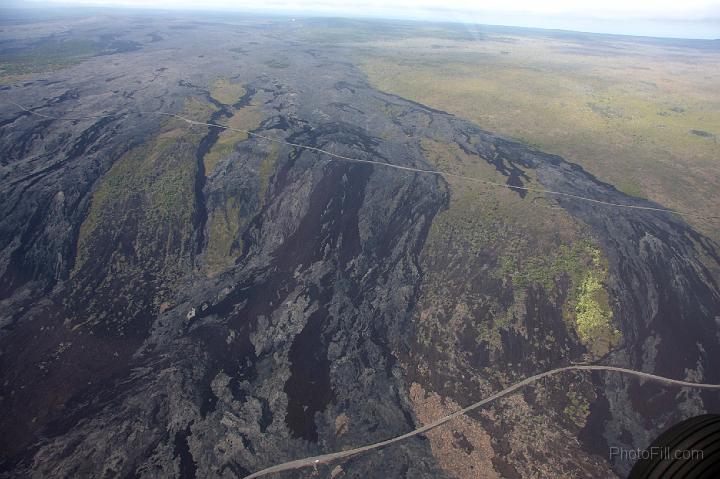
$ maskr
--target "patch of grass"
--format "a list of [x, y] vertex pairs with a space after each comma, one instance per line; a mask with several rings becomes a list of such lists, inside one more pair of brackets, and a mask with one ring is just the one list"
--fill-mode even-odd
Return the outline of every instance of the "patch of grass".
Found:
[[231, 83], [228, 79], [222, 78], [215, 81], [212, 86], [210, 92], [212, 98], [225, 105], [232, 105], [238, 102], [242, 98], [245, 93], [245, 89], [242, 84]]
[[132, 51], [140, 48], [139, 44], [133, 41], [109, 39], [66, 38], [50, 36], [19, 47], [5, 50], [4, 54], [0, 54], [0, 80], [4, 83], [18, 80], [29, 76], [34, 73], [38, 73], [62, 69], [76, 64], [95, 56]]
[[0, 77], [22, 76], [27, 74], [43, 72], [62, 68], [73, 65], [102, 52], [103, 48], [101, 44], [88, 40], [68, 40], [61, 42], [47, 41], [38, 46], [11, 53], [0, 55]]
[[[121, 335], [131, 332], [128, 327], [151, 308], [155, 311], [166, 309], [171, 302], [178, 282], [194, 268], [196, 211], [195, 186], [197, 170], [196, 148], [207, 130], [200, 128], [189, 128], [181, 120], [171, 119], [164, 124], [158, 134], [118, 158], [108, 172], [101, 177], [93, 193], [89, 210], [79, 232], [76, 261], [71, 280], [74, 289], [66, 300], [82, 312], [73, 322], [73, 328], [102, 326], [116, 330]], [[199, 112], [200, 106], [194, 99], [186, 103], [185, 115]], [[211, 108], [206, 108], [207, 117], [198, 119], [207, 120]]]
[[218, 140], [203, 158], [204, 166], [206, 175], [210, 175], [221, 160], [228, 157], [233, 151], [236, 144], [247, 139], [247, 134], [229, 130], [225, 130], [218, 136]]
[[[472, 330], [476, 343], [483, 344], [496, 354], [501, 354], [503, 331], [512, 330], [525, 337], [532, 333], [526, 330], [527, 309], [533, 307], [532, 298], [539, 294], [555, 304], [568, 329], [586, 348], [591, 356], [601, 356], [619, 341], [619, 334], [614, 328], [605, 285], [607, 270], [599, 248], [590, 241], [582, 228], [562, 209], [551, 208], [544, 198], [530, 194], [521, 199], [513, 190], [488, 187], [450, 177], [451, 196], [448, 209], [436, 215], [428, 235], [422, 257], [423, 265], [432, 283], [423, 288], [423, 305], [426, 309], [426, 320], [419, 329], [421, 343], [432, 349], [443, 327], [451, 328], [454, 334], [470, 334], [462, 331]], [[484, 158], [467, 154], [456, 145], [443, 144], [430, 139], [422, 139], [421, 146], [426, 158], [437, 168], [454, 173], [501, 183], [505, 180]], [[556, 338], [534, 331], [539, 348], [552, 348]], [[526, 172], [530, 186], [537, 181], [530, 170]], [[452, 323], [432, 323], [443, 316]], [[482, 318], [474, 317], [474, 311], [484, 311]]]
[[500, 258], [499, 277], [511, 277], [515, 287], [521, 289], [531, 286], [540, 286], [549, 293], [555, 292], [558, 282], [565, 278], [570, 279], [571, 284], [579, 284], [588, 263], [588, 253], [589, 243], [585, 241], [578, 241], [570, 245], [562, 244], [554, 251], [552, 256], [545, 255], [516, 258], [512, 256]]
[[574, 423], [577, 427], [581, 428], [585, 426], [588, 417], [590, 413], [590, 404], [586, 396], [574, 390], [570, 390], [567, 395], [568, 403], [563, 411], [563, 416], [567, 418]]
[[612, 311], [609, 305], [609, 297], [604, 284], [607, 277], [607, 268], [601, 256], [601, 251], [595, 247], [590, 250], [592, 257], [592, 267], [587, 270], [580, 285], [576, 287], [574, 293], [570, 298], [568, 305], [573, 308], [575, 323], [578, 335], [593, 356], [600, 357], [608, 353], [620, 341], [620, 331], [614, 328], [612, 321]]
[[[720, 88], [720, 52], [682, 49], [682, 56], [665, 46], [621, 40], [607, 48], [577, 48], [573, 41], [550, 37], [513, 35], [511, 43], [488, 34], [481, 42], [428, 40], [419, 34], [406, 38], [357, 44], [358, 63], [377, 88], [465, 117], [491, 131], [516, 138], [581, 165], [599, 178], [632, 195], [649, 198], [671, 209], [697, 212], [711, 217], [720, 199], [720, 142]], [[720, 231], [715, 224], [689, 219], [697, 228], [719, 240]], [[438, 49], [438, 44], [453, 48]]]
[[[227, 196], [220, 205], [210, 211], [207, 223], [207, 242], [204, 260], [204, 268], [205, 274], [211, 277], [233, 264], [236, 258], [244, 247], [240, 233], [257, 209], [253, 208], [249, 211], [240, 204], [236, 198]], [[262, 207], [271, 176], [274, 170], [278, 155], [278, 144], [273, 144], [268, 155], [260, 161], [258, 175], [259, 188], [257, 194], [257, 203], [249, 202], [258, 208]]]
[[279, 147], [276, 143], [273, 143], [270, 148], [270, 152], [263, 160], [260, 165], [259, 172], [259, 183], [260, 181], [259, 198], [260, 204], [264, 204], [264, 200], [269, 184], [272, 175], [275, 170], [276, 163], [277, 163]]
[[[182, 115], [183, 116], [192, 120], [204, 122], [208, 120], [213, 112], [217, 111], [217, 108], [212, 104], [199, 100], [198, 98], [192, 97], [186, 101]], [[171, 124], [178, 127], [187, 125], [183, 120], [175, 119], [177, 120], [171, 120]], [[165, 133], [161, 133], [162, 136]]]
[[239, 204], [232, 197], [225, 201], [222, 208], [214, 209], [210, 214], [207, 221], [207, 243], [204, 257], [206, 274], [211, 277], [226, 267], [231, 265], [236, 252], [242, 249], [241, 242], [234, 244], [241, 228], [245, 223], [241, 221]]
[[[512, 190], [489, 187], [449, 177], [451, 193], [448, 209], [437, 214], [432, 224], [423, 250], [422, 261], [429, 283], [423, 287], [421, 308], [425, 309], [419, 328], [419, 341], [428, 347], [455, 347], [454, 338], [445, 346], [437, 338], [459, 334], [473, 336], [476, 343], [485, 345], [495, 356], [503, 353], [503, 331], [512, 330], [524, 336], [528, 335], [525, 324], [530, 290], [545, 289], [547, 298], [558, 298], [558, 310], [562, 310], [561, 284], [567, 290], [568, 276], [580, 278], [584, 267], [580, 241], [583, 236], [582, 230], [566, 212], [549, 206], [544, 200], [531, 194], [522, 199]], [[436, 167], [454, 173], [501, 183], [506, 179], [482, 157], [467, 154], [455, 144], [444, 144], [425, 138], [421, 143], [425, 157]], [[540, 348], [552, 347], [553, 338], [542, 336]], [[537, 181], [530, 170], [526, 182], [531, 185]]]
[[559, 284], [569, 284], [569, 293], [563, 308], [563, 315], [567, 322], [576, 332], [580, 340], [592, 357], [600, 357], [608, 353], [620, 341], [621, 333], [613, 325], [613, 316], [605, 283], [607, 279], [607, 268], [600, 249], [587, 240], [581, 240], [569, 245], [562, 245], [548, 254], [535, 256], [505, 256], [500, 259], [500, 266], [496, 273], [501, 277], [511, 276], [515, 289], [523, 290], [531, 286], [540, 286], [550, 295], [556, 292]]
[[[80, 227], [77, 251], [76, 272], [96, 258], [97, 251], [119, 248], [112, 256], [118, 262], [127, 266], [132, 262], [144, 261], [170, 273], [180, 267], [179, 258], [188, 256], [193, 229], [193, 218], [195, 213], [194, 190], [197, 163], [194, 155], [195, 147], [205, 133], [200, 130], [187, 128], [183, 121], [173, 119], [168, 121], [156, 137], [133, 149], [117, 160], [99, 182], [93, 194], [89, 213]], [[187, 102], [183, 115], [206, 120], [211, 110], [206, 105], [204, 118], [199, 116], [203, 106], [195, 98]], [[127, 251], [120, 251], [121, 245], [106, 244], [108, 237], [119, 238], [128, 234], [133, 235], [134, 251], [130, 258]]]
[[[247, 140], [248, 136], [247, 133], [227, 129], [222, 131], [219, 135], [217, 141], [203, 159], [205, 171], [207, 175], [211, 174], [219, 162], [230, 155], [237, 143]], [[263, 118], [262, 112], [256, 106], [250, 105], [235, 112], [231, 118], [223, 122], [226, 126], [237, 129], [250, 131], [258, 127]]]

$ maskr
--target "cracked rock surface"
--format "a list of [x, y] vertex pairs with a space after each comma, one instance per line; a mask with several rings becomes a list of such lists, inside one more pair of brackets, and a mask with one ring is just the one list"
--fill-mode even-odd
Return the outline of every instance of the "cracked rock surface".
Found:
[[[495, 135], [452, 115], [375, 90], [348, 58], [347, 47], [307, 44], [286, 21], [242, 21], [232, 24], [141, 18], [96, 18], [64, 28], [48, 22], [33, 35], [24, 25], [8, 26], [1, 35], [11, 43], [45, 40], [48, 29], [61, 37], [95, 38], [99, 31], [112, 34], [115, 49], [0, 88], [0, 398], [0, 472], [9, 477], [239, 477], [280, 462], [366, 444], [402, 434], [430, 420], [438, 397], [446, 399], [439, 411], [473, 402], [516, 379], [587, 358], [588, 350], [563, 317], [563, 302], [572, 287], [559, 278], [555, 297], [530, 287], [520, 295], [512, 283], [488, 279], [495, 260], [490, 247], [435, 243], [439, 216], [448, 211], [458, 187], [441, 176], [344, 161], [287, 143], [319, 148], [344, 156], [428, 170], [436, 168], [422, 142], [452, 146], [511, 186], [533, 186], [620, 204], [654, 205], [625, 195], [563, 159]], [[563, 474], [602, 477], [626, 473], [632, 463], [607, 461], [607, 447], [641, 448], [672, 421], [720, 407], [717, 393], [668, 388], [600, 373], [560, 379], [526, 391], [493, 410], [470, 417], [445, 437], [424, 436], [317, 471], [325, 477], [447, 478], [460, 476], [482, 445], [481, 464], [489, 477], [526, 477], [535, 469], [550, 476]], [[677, 218], [664, 213], [608, 208], [562, 196], [547, 201], [571, 224], [598, 245], [606, 259], [609, 306], [622, 339], [601, 361], [680, 379], [720, 384], [720, 291], [711, 271], [720, 265], [715, 245]], [[230, 134], [156, 114], [161, 111], [232, 125], [250, 110], [254, 121], [246, 129], [286, 144], [248, 135], [219, 150]], [[497, 347], [464, 331], [501, 314], [478, 298], [494, 297], [520, 326], [499, 330]], [[224, 104], [212, 90], [220, 77], [244, 88], [236, 102]], [[545, 441], [522, 439], [523, 425], [543, 432]], [[524, 206], [532, 200], [523, 190], [505, 191]], [[427, 342], [423, 332], [429, 314], [437, 329]], [[307, 469], [279, 477], [316, 477]], [[23, 111], [5, 101], [20, 103], [43, 117]], [[568, 403], [567, 391], [586, 402]]]

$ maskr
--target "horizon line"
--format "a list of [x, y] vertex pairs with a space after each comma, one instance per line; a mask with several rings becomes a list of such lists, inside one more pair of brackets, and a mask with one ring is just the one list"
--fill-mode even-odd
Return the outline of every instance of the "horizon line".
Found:
[[[484, 22], [479, 19], [438, 18], [434, 19], [415, 16], [405, 16], [391, 14], [377, 14], [348, 11], [340, 12], [331, 12], [319, 10], [302, 10], [242, 7], [237, 8], [217, 6], [213, 7], [204, 7], [193, 5], [172, 7], [152, 5], [90, 4], [67, 2], [31, 1], [18, 4], [13, 3], [0, 7], [0, 10], [29, 11], [47, 10], [48, 6], [54, 10], [97, 10], [111, 12], [129, 12], [142, 13], [155, 12], [169, 14], [180, 14], [195, 13], [212, 14], [216, 13], [278, 17], [309, 19], [337, 19], [373, 21], [400, 21], [413, 23], [463, 25], [509, 28], [525, 30], [539, 30], [547, 32], [568, 33], [659, 40], [680, 40], [704, 42], [720, 42], [720, 32], [715, 36], [690, 36], [621, 32], [616, 32], [557, 26], [541, 26], [512, 22]], [[637, 19], [634, 21], [654, 24], [712, 24], [717, 23], [720, 29], [720, 18], [708, 17], [695, 19], [665, 19], [657, 18]], [[543, 15], [521, 12], [504, 16], [511, 16], [531, 18], [536, 17], [557, 20], [583, 20], [587, 22], [616, 23], [614, 19], [565, 15]]]

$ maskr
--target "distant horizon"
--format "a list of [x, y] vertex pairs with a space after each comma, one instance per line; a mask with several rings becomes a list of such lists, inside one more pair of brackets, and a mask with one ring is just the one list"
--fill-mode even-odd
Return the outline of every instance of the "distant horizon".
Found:
[[[59, 10], [68, 9], [176, 12], [228, 13], [326, 18], [337, 18], [379, 20], [392, 20], [524, 28], [582, 33], [693, 40], [720, 40], [720, 3], [684, 16], [671, 17], [668, 13], [642, 16], [635, 12], [627, 12], [628, 17], [623, 20], [623, 12], [589, 14], [585, 15], [575, 12], [546, 13], [522, 11], [488, 11], [442, 7], [424, 8], [410, 8], [403, 12], [392, 8], [393, 0], [387, 0], [390, 7], [366, 10], [352, 7], [333, 6], [332, 0], [321, 4], [301, 1], [293, 3], [282, 0], [271, 1], [260, 7], [240, 2], [231, 5], [219, 0], [209, 0], [201, 4], [193, 0], [175, 0], [174, 4], [166, 0], [31, 0], [27, 1], [12, 1], [1, 8], [33, 11], [50, 8]], [[301, 8], [305, 2], [309, 4], [307, 8]]]

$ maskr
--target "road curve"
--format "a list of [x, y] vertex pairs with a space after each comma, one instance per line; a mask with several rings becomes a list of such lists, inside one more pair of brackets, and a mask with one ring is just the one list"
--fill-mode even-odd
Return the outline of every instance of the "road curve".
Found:
[[550, 376], [571, 371], [603, 371], [620, 373], [672, 386], [689, 387], [703, 389], [712, 389], [720, 391], [720, 384], [703, 384], [671, 379], [656, 375], [635, 370], [611, 366], [589, 365], [573, 365], [555, 369], [534, 375], [514, 384], [491, 396], [426, 425], [404, 434], [386, 440], [352, 449], [290, 461], [267, 468], [248, 475], [243, 479], [252, 479], [280, 472], [315, 466], [332, 462], [384, 447], [423, 433], [440, 426], [454, 419], [541, 379]]

